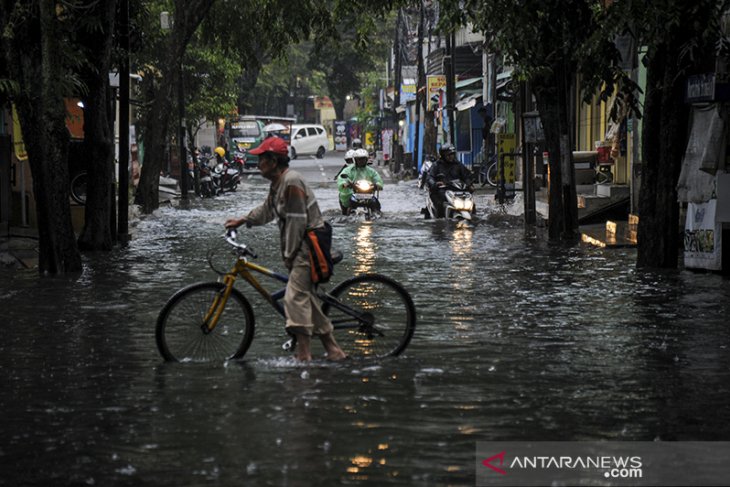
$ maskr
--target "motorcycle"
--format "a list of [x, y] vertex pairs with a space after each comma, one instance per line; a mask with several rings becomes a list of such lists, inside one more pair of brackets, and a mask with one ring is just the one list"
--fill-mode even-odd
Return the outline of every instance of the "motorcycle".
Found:
[[463, 182], [459, 180], [452, 180], [443, 187], [444, 193], [444, 197], [443, 208], [438, 208], [432, 197], [433, 191], [428, 196], [426, 202], [426, 207], [424, 212], [427, 219], [432, 218], [442, 218], [453, 219], [459, 221], [471, 222], [474, 217], [476, 209], [472, 192], [469, 187]]
[[239, 174], [243, 173], [246, 166], [247, 160], [246, 153], [241, 151], [234, 151], [233, 155], [233, 159], [230, 165], [237, 170]]
[[231, 165], [232, 164], [225, 160], [216, 164], [211, 173], [212, 178], [217, 190], [217, 194], [221, 194], [227, 191], [236, 191], [237, 187], [241, 180], [241, 176], [239, 170]]
[[[365, 179], [361, 179], [356, 181], [350, 181], [353, 193], [350, 197], [349, 214], [354, 214], [363, 213], [366, 219], [370, 220], [381, 213], [381, 205], [378, 198], [378, 192], [374, 183]], [[340, 177], [347, 179], [347, 175], [343, 173]]]
[[[200, 185], [198, 189], [198, 195], [204, 198], [210, 198], [214, 196], [218, 193], [218, 189], [211, 175], [211, 160], [210, 156], [197, 155], [199, 156], [195, 159], [198, 165], [198, 181]], [[190, 179], [189, 188], [195, 188], [195, 173], [190, 169]]]

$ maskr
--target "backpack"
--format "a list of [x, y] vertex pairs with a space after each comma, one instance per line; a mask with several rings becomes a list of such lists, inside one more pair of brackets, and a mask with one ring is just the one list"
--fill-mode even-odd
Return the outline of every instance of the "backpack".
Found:
[[322, 227], [306, 231], [305, 237], [310, 249], [311, 278], [313, 283], [326, 283], [332, 275], [334, 266], [331, 253], [332, 237], [332, 226], [326, 221]]

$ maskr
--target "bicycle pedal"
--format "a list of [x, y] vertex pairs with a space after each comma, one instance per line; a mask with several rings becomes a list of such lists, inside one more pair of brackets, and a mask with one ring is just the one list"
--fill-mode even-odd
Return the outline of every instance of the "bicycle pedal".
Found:
[[285, 351], [292, 351], [294, 347], [294, 344], [293, 339], [290, 339], [288, 340], [282, 344], [282, 349]]

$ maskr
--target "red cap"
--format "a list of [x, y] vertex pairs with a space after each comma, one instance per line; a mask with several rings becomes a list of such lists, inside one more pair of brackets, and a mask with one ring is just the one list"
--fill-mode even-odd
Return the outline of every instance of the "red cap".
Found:
[[265, 152], [270, 152], [282, 155], [287, 155], [289, 154], [287, 143], [282, 139], [276, 136], [272, 136], [267, 138], [257, 147], [248, 151], [249, 154], [255, 155], [259, 155]]

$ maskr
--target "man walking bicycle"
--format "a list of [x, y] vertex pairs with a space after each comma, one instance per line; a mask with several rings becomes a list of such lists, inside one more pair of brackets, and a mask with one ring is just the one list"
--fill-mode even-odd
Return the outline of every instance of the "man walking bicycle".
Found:
[[281, 251], [285, 266], [290, 272], [284, 298], [284, 306], [286, 317], [286, 331], [297, 336], [297, 360], [311, 361], [311, 335], [318, 335], [327, 353], [327, 360], [338, 361], [347, 357], [335, 340], [331, 321], [323, 312], [312, 281], [308, 246], [305, 240], [305, 231], [322, 227], [324, 223], [319, 206], [313, 193], [299, 173], [289, 169], [288, 147], [285, 141], [278, 137], [271, 137], [264, 140], [261, 145], [248, 153], [259, 156], [258, 167], [263, 177], [271, 181], [270, 191], [266, 200], [243, 217], [227, 219], [225, 228], [236, 228], [245, 223], [248, 227], [266, 224], [276, 218], [279, 226]]

